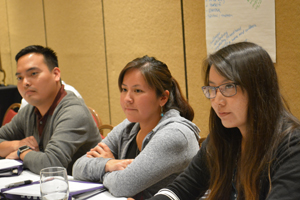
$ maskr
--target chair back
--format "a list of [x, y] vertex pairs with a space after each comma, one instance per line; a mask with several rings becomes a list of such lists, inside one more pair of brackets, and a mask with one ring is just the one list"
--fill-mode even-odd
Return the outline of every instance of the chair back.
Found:
[[206, 138], [207, 137], [203, 137], [201, 138], [200, 138], [198, 142], [199, 142], [199, 147], [201, 148], [203, 142]]
[[112, 130], [113, 128], [113, 126], [108, 124], [102, 124], [102, 122], [98, 114], [93, 108], [89, 107], [88, 107], [90, 111], [90, 113], [91, 113], [98, 128], [101, 136], [103, 140], [105, 138], [104, 133], [104, 131], [102, 130], [107, 129]]
[[101, 120], [98, 114], [93, 108], [89, 107], [88, 108], [89, 110], [92, 115], [93, 118], [98, 128], [102, 123]]
[[98, 127], [101, 135], [104, 135], [104, 131], [102, 130], [107, 129], [110, 131], [113, 129], [113, 126], [108, 124], [103, 124]]
[[10, 122], [13, 117], [17, 114], [18, 109], [19, 109], [21, 104], [19, 103], [13, 103], [13, 104], [9, 106], [9, 107], [6, 111], [4, 117], [3, 116], [2, 126]]

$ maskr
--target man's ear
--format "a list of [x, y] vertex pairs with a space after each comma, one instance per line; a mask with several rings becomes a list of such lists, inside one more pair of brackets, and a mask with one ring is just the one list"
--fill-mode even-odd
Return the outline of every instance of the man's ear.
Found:
[[170, 92], [167, 90], [166, 89], [160, 98], [161, 101], [160, 106], [164, 106], [167, 102], [168, 101]]
[[57, 67], [56, 67], [52, 70], [53, 76], [54, 74], [55, 81], [59, 82], [61, 77], [60, 76], [60, 69]]

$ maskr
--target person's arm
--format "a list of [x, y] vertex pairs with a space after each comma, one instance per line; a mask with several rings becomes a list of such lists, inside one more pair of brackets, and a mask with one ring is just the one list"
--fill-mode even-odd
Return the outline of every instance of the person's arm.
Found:
[[4, 141], [0, 143], [0, 157], [6, 158], [4, 157], [8, 156], [11, 153], [18, 150], [19, 146], [19, 141], [15, 140], [13, 141]]
[[165, 188], [161, 189], [157, 194], [149, 200], [191, 200], [198, 199], [205, 194], [208, 188], [209, 178], [209, 173], [208, 169], [206, 165], [205, 155], [206, 151], [205, 149], [207, 141], [205, 141], [201, 148], [186, 169], [169, 185]]
[[11, 153], [18, 150], [19, 147], [23, 145], [27, 145], [28, 144], [20, 141], [25, 137], [23, 132], [24, 132], [22, 128], [23, 128], [22, 119], [22, 114], [19, 114], [14, 117], [10, 122], [0, 128], [0, 157], [4, 157], [3, 158], [7, 156]]
[[113, 129], [102, 141], [104, 143], [109, 146], [110, 151], [113, 155], [109, 158], [98, 157], [96, 158], [92, 157], [88, 157], [88, 155], [84, 155], [75, 162], [73, 166], [73, 170], [72, 174], [75, 179], [96, 182], [103, 182], [102, 178], [106, 172], [105, 171], [105, 167], [107, 162], [112, 159], [119, 158], [119, 149], [118, 144], [119, 144], [121, 140], [120, 138], [124, 130], [129, 123], [129, 121], [125, 120], [124, 121], [115, 127]]
[[43, 141], [45, 148], [44, 152], [40, 152], [32, 151], [28, 152], [25, 156], [23, 162], [25, 166], [35, 173], [39, 173], [42, 168], [53, 166], [61, 166], [67, 168], [72, 159], [74, 155], [78, 150], [80, 148], [86, 145], [87, 141], [94, 140], [95, 143], [101, 140], [99, 132], [90, 114], [88, 109], [80, 105], [71, 105], [73, 106], [64, 107], [54, 111], [53, 115], [47, 123], [49, 123], [45, 128], [43, 137], [44, 139]]
[[[32, 136], [30, 136], [23, 139], [24, 140], [11, 141], [7, 141], [3, 142], [5, 147], [5, 145], [11, 145], [17, 147], [16, 150], [14, 150], [5, 157], [5, 158], [10, 159], [19, 159], [24, 160], [25, 155], [29, 152], [34, 150], [35, 151], [39, 151], [39, 147], [37, 142], [35, 138]], [[25, 146], [25, 145], [31, 148], [26, 151], [21, 153], [19, 158], [17, 152], [19, 148], [20, 147]]]
[[[103, 184], [115, 196], [123, 196], [130, 197], [144, 190], [173, 174], [178, 173], [186, 167], [199, 148], [198, 143], [195, 139], [194, 133], [190, 133], [194, 140], [187, 140], [186, 133], [181, 132], [178, 128], [166, 127], [156, 133], [146, 146], [127, 168], [123, 170], [111, 172], [105, 174]], [[191, 130], [183, 129], [189, 131]]]
[[[298, 132], [290, 138], [288, 137], [280, 144], [278, 149], [279, 153], [276, 158], [275, 162], [272, 166], [271, 176], [272, 186], [271, 190], [266, 199], [268, 200], [291, 199], [300, 199], [300, 183], [299, 185], [300, 175], [300, 133]], [[268, 184], [267, 182], [265, 187], [268, 188]]]

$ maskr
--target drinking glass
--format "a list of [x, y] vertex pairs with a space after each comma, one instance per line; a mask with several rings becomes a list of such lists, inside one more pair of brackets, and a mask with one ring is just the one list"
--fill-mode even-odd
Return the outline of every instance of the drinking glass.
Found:
[[47, 167], [49, 168], [45, 168], [40, 171], [40, 185], [41, 199], [44, 200], [67, 200], [69, 195], [69, 189], [67, 173], [65, 168], [61, 167]]

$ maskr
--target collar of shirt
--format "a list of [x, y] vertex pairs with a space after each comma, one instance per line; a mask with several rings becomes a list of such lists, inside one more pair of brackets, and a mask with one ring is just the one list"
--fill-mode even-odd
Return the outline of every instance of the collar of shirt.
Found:
[[44, 129], [48, 116], [53, 114], [54, 111], [56, 107], [59, 103], [67, 94], [67, 93], [64, 89], [64, 85], [62, 85], [61, 88], [58, 93], [52, 104], [49, 109], [43, 117], [35, 106], [35, 113], [37, 117], [37, 126], [40, 138], [42, 135], [42, 133]]

